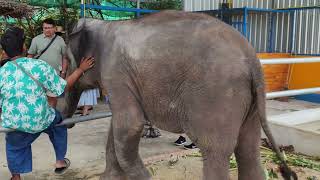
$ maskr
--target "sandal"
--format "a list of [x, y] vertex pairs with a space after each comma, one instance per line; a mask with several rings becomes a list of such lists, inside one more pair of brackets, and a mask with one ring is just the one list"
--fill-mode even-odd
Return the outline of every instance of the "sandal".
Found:
[[65, 158], [64, 157], [64, 161], [66, 165], [65, 167], [56, 168], [54, 171], [56, 174], [62, 174], [69, 168], [71, 163], [69, 159]]

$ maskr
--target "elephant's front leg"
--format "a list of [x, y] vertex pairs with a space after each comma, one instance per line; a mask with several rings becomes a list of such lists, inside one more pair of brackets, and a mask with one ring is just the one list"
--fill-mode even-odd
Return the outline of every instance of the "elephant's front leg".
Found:
[[113, 96], [113, 101], [116, 104], [112, 104], [113, 117], [112, 118], [112, 125], [114, 137], [114, 145], [115, 149], [116, 157], [121, 168], [129, 180], [147, 180], [152, 179], [148, 171], [145, 167], [139, 155], [139, 144], [141, 135], [145, 122], [143, 113], [141, 109], [140, 105], [135, 98], [135, 96], [133, 96], [128, 92], [125, 97], [126, 97], [124, 102], [120, 102], [123, 101], [123, 93], [121, 98], [116, 98], [119, 97], [115, 92]]
[[108, 139], [106, 149], [106, 167], [104, 172], [100, 178], [100, 180], [125, 180], [127, 179], [125, 174], [123, 170], [121, 168], [116, 157], [115, 149], [114, 144], [114, 138], [112, 126], [112, 122], [111, 124], [108, 137]]

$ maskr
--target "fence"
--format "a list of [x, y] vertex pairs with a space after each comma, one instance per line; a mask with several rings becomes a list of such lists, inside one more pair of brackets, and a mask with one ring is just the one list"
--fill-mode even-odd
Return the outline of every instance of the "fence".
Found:
[[139, 17], [141, 13], [154, 13], [159, 11], [157, 10], [142, 9], [138, 8], [126, 8], [114, 7], [98, 5], [88, 4], [83, 4], [83, 2], [80, 6], [81, 11], [80, 14], [81, 17], [85, 17], [85, 10], [88, 9], [105, 10], [113, 11], [128, 12], [132, 12], [136, 13], [136, 16]]
[[[315, 57], [317, 58], [291, 58], [271, 59], [266, 59], [260, 60], [260, 61], [262, 65], [271, 64], [285, 64], [306, 63], [315, 63], [320, 62], [320, 57]], [[315, 87], [317, 88], [309, 88], [305, 89], [291, 90], [275, 92], [267, 93], [266, 95], [266, 99], [270, 99], [289, 96], [299, 95], [320, 92], [320, 87]], [[99, 112], [101, 113], [97, 113], [86, 116], [82, 116], [78, 117], [65, 119], [62, 123], [57, 125], [58, 126], [71, 124], [100, 119], [102, 118], [111, 117], [113, 113], [109, 112]], [[10, 132], [15, 130], [0, 127], [0, 133]]]

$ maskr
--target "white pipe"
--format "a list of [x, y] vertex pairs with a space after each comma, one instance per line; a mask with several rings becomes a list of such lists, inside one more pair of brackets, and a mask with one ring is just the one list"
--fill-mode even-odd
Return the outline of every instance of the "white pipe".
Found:
[[316, 57], [312, 58], [285, 58], [269, 59], [260, 59], [260, 61], [262, 65], [269, 64], [286, 64], [303, 63], [313, 63], [320, 62], [320, 57]]
[[86, 3], [85, 0], [81, 0], [81, 4], [83, 5], [83, 17], [84, 19], [86, 15], [85, 6]]
[[292, 90], [282, 91], [266, 93], [266, 99], [278, 98], [280, 97], [293, 96], [297, 95], [308, 94], [313, 93], [320, 92], [320, 87], [316, 87], [318, 88], [312, 88], [302, 89]]
[[140, 0], [137, 0], [137, 9], [140, 9]]

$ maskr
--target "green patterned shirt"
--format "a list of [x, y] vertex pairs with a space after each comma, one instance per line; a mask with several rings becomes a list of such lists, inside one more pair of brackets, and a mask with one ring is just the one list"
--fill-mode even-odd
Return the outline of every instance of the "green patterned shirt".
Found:
[[[0, 68], [0, 106], [2, 109], [1, 117], [2, 121], [2, 127], [14, 129], [25, 132], [32, 133], [40, 132], [47, 128], [53, 121], [55, 117], [55, 110], [49, 106], [47, 101], [46, 92], [38, 84], [15, 65], [11, 62], [7, 62], [4, 66]], [[60, 77], [52, 67], [47, 63], [41, 60], [33, 59], [24, 57], [14, 60], [36, 79], [49, 91], [58, 96], [63, 93], [66, 85], [66, 81]]]

